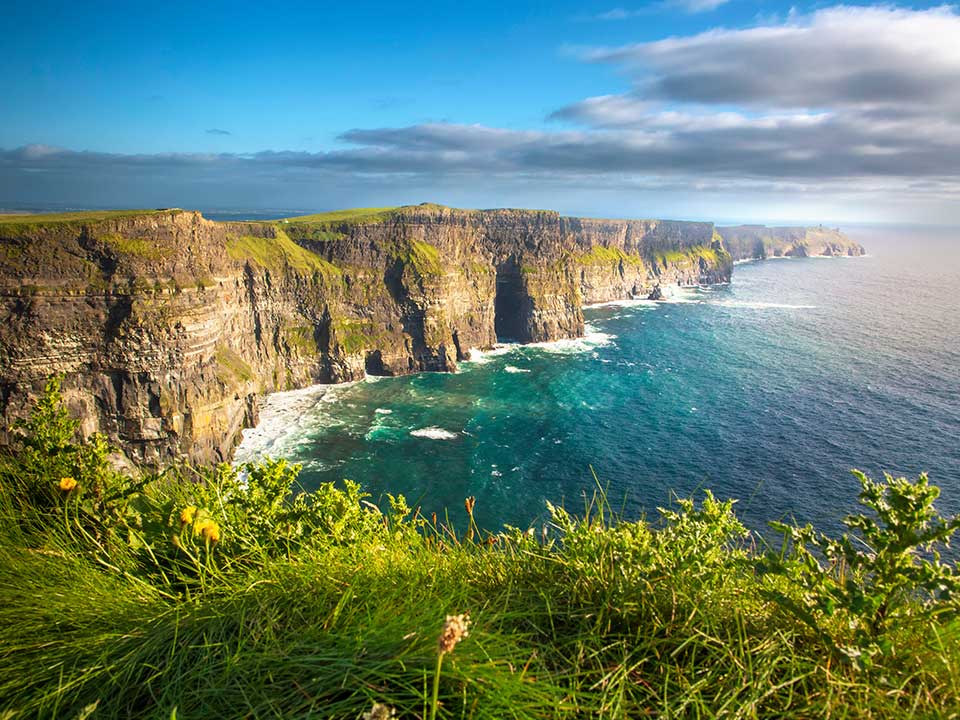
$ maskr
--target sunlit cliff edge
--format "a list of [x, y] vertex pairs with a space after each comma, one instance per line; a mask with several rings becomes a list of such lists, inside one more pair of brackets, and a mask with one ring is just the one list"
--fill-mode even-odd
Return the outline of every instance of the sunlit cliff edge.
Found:
[[0, 325], [0, 426], [9, 427], [52, 374], [62, 374], [65, 398], [85, 433], [102, 432], [136, 463], [162, 465], [180, 457], [199, 462], [228, 458], [243, 428], [256, 423], [259, 399], [268, 392], [383, 375], [454, 370], [473, 348], [491, 347], [500, 337], [530, 343], [580, 336], [584, 329], [582, 309], [585, 304], [646, 296], [659, 287], [728, 282], [734, 259], [779, 254], [839, 254], [807, 240], [804, 253], [774, 248], [759, 255], [743, 233], [717, 232], [712, 223], [574, 218], [537, 210], [463, 210], [427, 205], [345, 211], [267, 222], [211, 222], [195, 211], [168, 210], [0, 217], [0, 294], [4, 321]]

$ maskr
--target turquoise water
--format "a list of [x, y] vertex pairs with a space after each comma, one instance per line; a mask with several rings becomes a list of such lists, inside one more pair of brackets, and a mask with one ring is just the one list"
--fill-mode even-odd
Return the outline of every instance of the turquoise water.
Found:
[[445, 508], [459, 518], [465, 496], [476, 496], [478, 521], [485, 526], [526, 525], [544, 519], [546, 499], [579, 509], [596, 488], [591, 466], [614, 506], [630, 517], [653, 513], [675, 494], [688, 495], [710, 487], [718, 496], [739, 498], [738, 512], [748, 525], [761, 529], [770, 518], [791, 517], [832, 529], [853, 506], [858, 486], [848, 469], [915, 475], [925, 469], [942, 488], [941, 510], [960, 510], [960, 245], [952, 234], [914, 231], [851, 232], [870, 252], [866, 258], [779, 260], [738, 265], [731, 285], [687, 291], [672, 303], [639, 302], [588, 309], [588, 338], [540, 346], [507, 346], [465, 365], [461, 372], [380, 379], [275, 396], [259, 429], [249, 433], [237, 456], [241, 461], [266, 453], [302, 462], [305, 486], [345, 478], [357, 480], [378, 500], [387, 492], [401, 493], [428, 512]]

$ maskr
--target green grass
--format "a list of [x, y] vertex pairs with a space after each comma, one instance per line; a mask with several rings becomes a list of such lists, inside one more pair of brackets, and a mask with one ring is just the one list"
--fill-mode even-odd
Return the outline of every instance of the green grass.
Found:
[[414, 240], [410, 242], [408, 251], [404, 254], [404, 260], [416, 270], [421, 277], [442, 275], [444, 271], [438, 248], [428, 243]]
[[[135, 481], [109, 470], [106, 445], [72, 443], [73, 428], [53, 391], [43, 399], [12, 454], [0, 458], [0, 713], [5, 718], [79, 717], [95, 704], [94, 718], [320, 717], [359, 718], [378, 702], [396, 709], [399, 717], [483, 718], [634, 717], [681, 718], [948, 718], [960, 711], [960, 638], [956, 602], [909, 584], [893, 595], [885, 584], [908, 576], [867, 564], [920, 562], [904, 549], [940, 527], [924, 501], [937, 495], [924, 482], [890, 481], [875, 488], [890, 501], [880, 534], [867, 535], [878, 555], [872, 560], [854, 548], [850, 560], [839, 564], [757, 544], [736, 519], [732, 504], [706, 496], [700, 504], [682, 500], [655, 522], [629, 522], [612, 515], [600, 492], [575, 515], [556, 507], [545, 529], [482, 531], [463, 506], [433, 519], [428, 510], [411, 512], [401, 496], [372, 506], [353, 483], [293, 496], [297, 469], [281, 461], [245, 467], [245, 481], [229, 468], [179, 471]], [[437, 646], [445, 618], [469, 612], [470, 633], [443, 656]], [[883, 625], [866, 629], [864, 618], [876, 620], [874, 598], [883, 598]], [[894, 537], [906, 542], [891, 552], [883, 542]], [[60, 490], [63, 477], [76, 479], [75, 489]], [[858, 605], [842, 593], [864, 590]], [[954, 574], [937, 581], [956, 589]]]
[[240, 355], [233, 350], [225, 346], [218, 346], [215, 353], [216, 371], [217, 376], [226, 386], [235, 387], [250, 382], [254, 379], [254, 374], [249, 364], [244, 361]]
[[385, 207], [383, 208], [357, 208], [286, 218], [288, 223], [314, 223], [337, 224], [356, 224], [379, 221], [387, 218], [399, 208], [393, 207]]
[[298, 326], [289, 326], [284, 329], [284, 336], [288, 345], [292, 348], [296, 349], [303, 353], [314, 354], [318, 352], [314, 327], [307, 325], [302, 325]]
[[18, 213], [0, 213], [0, 226], [11, 224], [40, 224], [63, 223], [86, 223], [107, 220], [182, 212], [180, 209], [129, 210], [92, 211], [61, 213], [22, 214]]
[[326, 280], [338, 280], [342, 274], [336, 266], [291, 240], [283, 230], [278, 229], [275, 238], [264, 238], [252, 236], [233, 236], [227, 240], [227, 252], [230, 257], [240, 262], [249, 261], [261, 267], [278, 272], [288, 267], [301, 274], [311, 275], [317, 273], [321, 274]]
[[156, 243], [140, 238], [130, 238], [114, 233], [110, 233], [97, 238], [117, 254], [133, 256], [149, 260], [161, 260], [164, 254], [162, 250]]
[[596, 245], [588, 252], [577, 256], [576, 260], [579, 264], [586, 265], [618, 265], [622, 262], [631, 265], [642, 265], [644, 261], [639, 255], [630, 254], [625, 252], [619, 248]]
[[277, 227], [283, 228], [292, 238], [299, 241], [328, 242], [345, 238], [344, 226], [379, 222], [387, 219], [394, 215], [398, 208], [357, 208], [289, 218], [277, 223]]
[[719, 251], [707, 246], [695, 246], [679, 251], [657, 251], [655, 254], [656, 259], [663, 264], [682, 264], [696, 262], [701, 258], [713, 266], [717, 266], [722, 262], [727, 260], [730, 257], [723, 251]]
[[384, 333], [369, 319], [338, 318], [331, 321], [331, 328], [333, 332], [333, 340], [340, 345], [344, 353], [348, 355], [376, 348], [381, 344], [384, 338]]

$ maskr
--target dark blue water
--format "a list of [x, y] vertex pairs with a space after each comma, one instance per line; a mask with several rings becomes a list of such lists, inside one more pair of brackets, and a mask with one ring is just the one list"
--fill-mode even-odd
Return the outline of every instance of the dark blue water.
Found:
[[943, 489], [941, 510], [960, 509], [960, 236], [915, 230], [851, 232], [871, 253], [866, 258], [780, 260], [738, 265], [730, 286], [688, 291], [678, 302], [606, 306], [586, 311], [591, 333], [585, 341], [506, 348], [464, 365], [462, 372], [385, 379], [279, 396], [259, 429], [249, 434], [237, 457], [247, 459], [266, 452], [303, 462], [305, 484], [348, 478], [358, 481], [376, 498], [398, 492], [426, 509], [462, 514], [463, 497], [477, 496], [477, 519], [486, 526], [527, 525], [544, 517], [546, 499], [578, 510], [595, 489], [591, 466], [613, 505], [631, 517], [653, 514], [675, 494], [685, 496], [709, 487], [717, 496], [739, 498], [738, 512], [750, 527], [763, 528], [767, 520], [790, 516], [831, 530], [855, 505], [858, 486], [849, 469], [912, 475], [926, 470]]

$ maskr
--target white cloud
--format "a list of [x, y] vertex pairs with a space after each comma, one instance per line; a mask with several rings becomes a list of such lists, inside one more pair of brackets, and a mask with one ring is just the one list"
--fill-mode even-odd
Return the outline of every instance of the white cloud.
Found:
[[960, 16], [950, 7], [916, 11], [886, 7], [840, 7], [741, 30], [723, 30], [583, 53], [587, 60], [614, 64], [627, 72], [633, 86], [624, 93], [591, 97], [554, 112], [552, 117], [575, 125], [566, 129], [511, 130], [480, 125], [434, 123], [399, 127], [353, 129], [342, 134], [343, 147], [323, 153], [185, 154], [133, 155], [76, 152], [38, 145], [0, 152], [0, 196], [14, 192], [25, 182], [96, 183], [196, 179], [224, 189], [249, 180], [298, 186], [405, 188], [497, 187], [510, 205], [547, 191], [568, 194], [673, 191], [819, 197], [855, 204], [937, 206], [941, 215], [960, 217]]
[[880, 103], [936, 102], [956, 113], [960, 102], [960, 18], [951, 6], [919, 11], [882, 7], [840, 7], [820, 10], [809, 16], [795, 16], [785, 23], [739, 30], [713, 30], [692, 36], [678, 37], [621, 47], [594, 49], [583, 54], [586, 60], [619, 64], [632, 73], [637, 93], [645, 98], [688, 103], [757, 105], [761, 107], [798, 108], [852, 106], [866, 107]]

